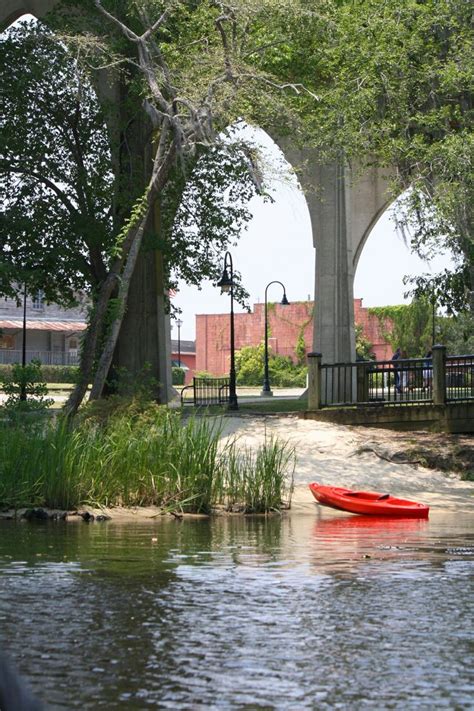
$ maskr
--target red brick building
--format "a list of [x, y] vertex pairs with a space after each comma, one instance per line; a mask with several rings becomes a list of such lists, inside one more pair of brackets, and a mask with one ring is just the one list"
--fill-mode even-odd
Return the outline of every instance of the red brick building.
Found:
[[[269, 328], [269, 346], [273, 353], [296, 358], [295, 352], [299, 339], [303, 337], [307, 353], [313, 351], [313, 301], [293, 303], [284, 307], [280, 304], [267, 304]], [[230, 349], [230, 315], [226, 314], [196, 315], [196, 370], [209, 372], [215, 375], [225, 374], [229, 371]], [[245, 346], [255, 346], [264, 341], [264, 303], [255, 304], [252, 313], [235, 313], [235, 345], [236, 351]], [[383, 360], [391, 357], [391, 347], [384, 339], [380, 331], [378, 317], [369, 314], [368, 310], [362, 306], [362, 299], [354, 299], [355, 323], [362, 326], [364, 336], [370, 341], [377, 360]]]

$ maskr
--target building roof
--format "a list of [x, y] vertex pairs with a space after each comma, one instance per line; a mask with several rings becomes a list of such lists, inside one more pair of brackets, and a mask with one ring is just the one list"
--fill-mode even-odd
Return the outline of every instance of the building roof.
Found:
[[[194, 354], [196, 353], [195, 341], [187, 340], [180, 340], [180, 350], [181, 354], [187, 353]], [[171, 344], [172, 353], [178, 353], [178, 340], [172, 339]]]
[[[71, 332], [84, 331], [86, 328], [86, 323], [82, 321], [58, 321], [38, 319], [26, 319], [26, 330], [42, 330], [64, 332]], [[7, 329], [23, 329], [23, 319], [16, 319], [0, 319], [0, 328]]]

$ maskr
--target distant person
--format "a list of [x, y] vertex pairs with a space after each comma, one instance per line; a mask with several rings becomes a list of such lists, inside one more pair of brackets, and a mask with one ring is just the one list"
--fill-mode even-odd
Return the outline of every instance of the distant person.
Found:
[[[401, 393], [408, 389], [408, 381], [409, 371], [408, 367], [404, 367], [400, 366], [399, 375], [400, 375], [399, 386], [399, 392]], [[400, 360], [404, 360], [408, 358], [407, 350], [402, 350], [400, 356]]]
[[391, 360], [394, 361], [393, 368], [394, 368], [395, 384], [395, 389], [397, 392], [401, 392], [400, 385], [400, 374], [399, 372], [400, 364], [396, 362], [401, 358], [401, 349], [402, 348], [398, 347], [392, 356]]
[[430, 389], [432, 385], [432, 378], [433, 374], [432, 367], [432, 350], [430, 350], [426, 353], [425, 358], [423, 372], [423, 389]]

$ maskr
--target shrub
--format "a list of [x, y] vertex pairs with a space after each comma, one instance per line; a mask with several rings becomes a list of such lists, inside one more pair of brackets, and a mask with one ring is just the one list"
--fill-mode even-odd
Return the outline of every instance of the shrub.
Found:
[[185, 371], [183, 368], [179, 367], [172, 367], [172, 384], [175, 385], [184, 385], [185, 381]]
[[[79, 371], [78, 366], [54, 365], [41, 365], [42, 380], [47, 383], [76, 383]], [[12, 374], [13, 365], [0, 364], [0, 381], [10, 378]]]
[[[236, 354], [237, 385], [258, 386], [262, 384], [264, 376], [264, 345], [261, 344], [255, 347], [251, 346], [245, 347], [239, 350]], [[270, 352], [269, 359], [269, 375], [272, 386], [279, 387], [304, 387], [306, 383], [307, 366], [295, 364], [288, 356], [275, 355]]]
[[45, 411], [49, 406], [53, 404], [54, 400], [47, 398], [48, 391], [46, 383], [43, 381], [40, 361], [34, 360], [24, 366], [17, 364], [12, 364], [10, 376], [3, 376], [2, 381], [3, 391], [8, 396], [4, 405], [4, 409], [10, 419], [15, 420], [25, 413]]

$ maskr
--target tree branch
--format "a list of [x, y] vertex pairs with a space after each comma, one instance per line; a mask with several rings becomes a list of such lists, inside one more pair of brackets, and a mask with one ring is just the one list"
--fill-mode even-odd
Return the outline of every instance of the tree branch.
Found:
[[2, 172], [13, 172], [22, 175], [27, 175], [34, 178], [39, 182], [50, 188], [59, 198], [71, 214], [77, 215], [79, 212], [78, 208], [74, 206], [68, 197], [55, 183], [45, 176], [29, 169], [9, 165], [7, 169], [1, 167]]

